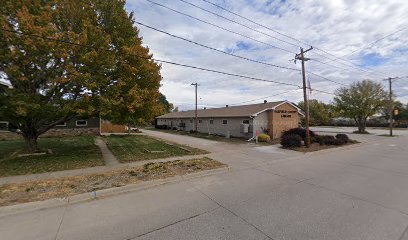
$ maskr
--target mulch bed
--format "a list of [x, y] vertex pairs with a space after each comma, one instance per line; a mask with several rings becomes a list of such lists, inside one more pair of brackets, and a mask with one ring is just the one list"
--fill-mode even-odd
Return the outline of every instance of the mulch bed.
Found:
[[347, 144], [341, 145], [321, 145], [318, 143], [312, 143], [309, 148], [307, 148], [303, 145], [300, 147], [296, 148], [292, 148], [289, 150], [293, 150], [306, 153], [307, 152], [313, 152], [328, 149], [342, 147], [351, 145], [356, 143], [358, 142], [352, 142]]
[[0, 206], [4, 206], [35, 201], [39, 201], [52, 198], [61, 198], [78, 194], [104, 189], [122, 186], [155, 179], [159, 179], [201, 171], [225, 167], [226, 165], [206, 157], [202, 158], [189, 160], [179, 160], [167, 162], [149, 163], [142, 166], [118, 170], [97, 174], [92, 174], [80, 176], [66, 177], [44, 180], [31, 181], [20, 183], [0, 185]]

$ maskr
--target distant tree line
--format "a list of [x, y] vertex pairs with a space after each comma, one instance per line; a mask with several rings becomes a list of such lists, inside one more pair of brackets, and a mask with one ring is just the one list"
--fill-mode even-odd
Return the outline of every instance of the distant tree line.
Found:
[[[344, 87], [337, 89], [335, 97], [331, 103], [326, 103], [313, 99], [309, 100], [310, 122], [311, 126], [337, 125], [340, 126], [358, 126], [358, 132], [365, 132], [366, 126], [375, 127], [385, 127], [389, 125], [389, 105], [388, 94], [384, 89], [381, 84], [368, 80], [354, 83], [348, 87]], [[393, 104], [396, 115], [393, 116], [395, 127], [408, 127], [408, 105], [396, 100]], [[304, 110], [304, 101], [297, 103]]]

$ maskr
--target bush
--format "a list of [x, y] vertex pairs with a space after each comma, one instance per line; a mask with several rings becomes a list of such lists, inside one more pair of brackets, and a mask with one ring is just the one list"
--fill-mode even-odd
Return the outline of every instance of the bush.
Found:
[[364, 130], [363, 132], [359, 132], [358, 130], [354, 131], [353, 132], [353, 133], [358, 134], [370, 134], [368, 131]]
[[167, 125], [156, 125], [155, 127], [158, 129], [167, 129]]
[[172, 130], [177, 130], [177, 127], [172, 127]]
[[[296, 135], [300, 136], [304, 141], [306, 137], [306, 129], [302, 128], [294, 128], [283, 132], [283, 136], [288, 135]], [[312, 138], [318, 135], [313, 132], [314, 131], [309, 130], [309, 134], [311, 138]]]
[[281, 139], [281, 145], [285, 148], [290, 148], [301, 147], [302, 139], [302, 137], [297, 134], [285, 134], [287, 135], [283, 135]]
[[323, 136], [318, 136], [314, 138], [318, 140], [316, 141], [321, 145], [337, 145], [335, 144], [336, 142], [336, 138], [334, 136], [328, 135], [321, 135]]
[[336, 137], [337, 140], [342, 142], [342, 144], [346, 144], [350, 141], [349, 137], [345, 134], [337, 134]]
[[263, 134], [258, 135], [258, 141], [261, 142], [269, 142], [270, 140], [270, 136], [268, 135], [263, 133]]
[[[343, 134], [338, 134], [336, 137], [329, 135], [317, 136], [315, 137], [315, 141], [319, 143], [321, 145], [343, 145], [347, 143], [348, 143], [349, 139], [348, 139], [347, 135]], [[337, 137], [339, 135], [341, 136]]]
[[190, 130], [189, 133], [192, 133], [190, 134], [195, 133], [197, 132], [194, 130]]

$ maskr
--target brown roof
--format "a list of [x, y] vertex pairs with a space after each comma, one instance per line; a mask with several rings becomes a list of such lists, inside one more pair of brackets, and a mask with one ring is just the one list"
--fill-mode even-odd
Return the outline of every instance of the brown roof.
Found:
[[[292, 105], [297, 108], [296, 105], [286, 101], [279, 101], [277, 102], [271, 102], [256, 104], [236, 106], [232, 106], [219, 108], [201, 109], [197, 111], [198, 113], [198, 117], [245, 117], [254, 116], [261, 112], [262, 112], [268, 109], [272, 109], [277, 106], [281, 104], [286, 102]], [[158, 118], [191, 118], [195, 117], [195, 110], [188, 110], [190, 111], [173, 112], [157, 117]]]

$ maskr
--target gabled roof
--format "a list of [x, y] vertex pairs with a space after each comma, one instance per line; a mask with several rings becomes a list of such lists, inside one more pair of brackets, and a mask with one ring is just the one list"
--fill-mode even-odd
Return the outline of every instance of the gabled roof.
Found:
[[[247, 105], [233, 106], [219, 108], [201, 109], [197, 111], [198, 117], [202, 118], [209, 117], [207, 118], [216, 117], [252, 117], [257, 115], [265, 111], [274, 109], [282, 104], [287, 103], [291, 105], [297, 109], [299, 113], [303, 115], [302, 111], [294, 104], [288, 101], [279, 101], [275, 102], [271, 102], [256, 104]], [[158, 119], [171, 118], [195, 118], [195, 110], [188, 110], [190, 111], [173, 112], [157, 117]]]

